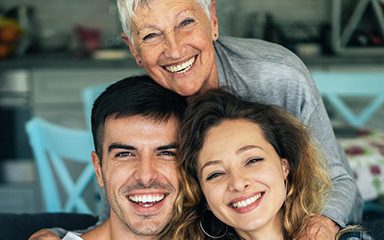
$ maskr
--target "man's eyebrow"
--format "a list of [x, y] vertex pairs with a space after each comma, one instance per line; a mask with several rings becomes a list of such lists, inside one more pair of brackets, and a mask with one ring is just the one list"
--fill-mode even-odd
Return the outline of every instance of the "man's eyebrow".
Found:
[[178, 148], [178, 144], [174, 143], [172, 143], [167, 145], [161, 146], [160, 145], [157, 149], [158, 151], [170, 149], [176, 149]]
[[131, 150], [135, 150], [137, 149], [133, 146], [119, 143], [111, 143], [113, 144], [109, 145], [108, 149], [108, 153], [109, 153], [115, 149], [122, 149]]

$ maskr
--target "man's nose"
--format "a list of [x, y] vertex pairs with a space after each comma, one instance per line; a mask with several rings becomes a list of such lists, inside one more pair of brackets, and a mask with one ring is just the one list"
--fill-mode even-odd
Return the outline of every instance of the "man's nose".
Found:
[[135, 176], [134, 176], [136, 180], [141, 182], [144, 184], [149, 184], [155, 180], [158, 176], [157, 165], [154, 157], [148, 156], [142, 156], [139, 163], [138, 162], [137, 168], [135, 172]]
[[178, 36], [178, 34], [174, 32], [169, 32], [171, 33], [166, 34], [165, 41], [165, 48], [164, 52], [166, 57], [173, 59], [178, 59], [182, 57], [183, 55], [184, 50], [184, 46], [183, 41], [181, 36]]
[[251, 184], [251, 180], [245, 175], [242, 172], [238, 171], [232, 171], [230, 177], [229, 181], [228, 188], [230, 191], [236, 191], [240, 192], [243, 191], [248, 188]]

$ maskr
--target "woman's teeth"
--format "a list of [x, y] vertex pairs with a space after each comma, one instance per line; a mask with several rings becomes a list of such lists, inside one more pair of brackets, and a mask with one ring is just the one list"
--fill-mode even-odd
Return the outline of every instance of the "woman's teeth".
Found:
[[189, 70], [192, 66], [195, 61], [195, 56], [187, 61], [181, 64], [177, 65], [168, 66], [164, 67], [170, 72], [175, 73], [183, 73]]
[[245, 200], [244, 200], [237, 202], [231, 204], [233, 208], [242, 208], [246, 207], [255, 202], [261, 197], [261, 193], [260, 193], [256, 195]]

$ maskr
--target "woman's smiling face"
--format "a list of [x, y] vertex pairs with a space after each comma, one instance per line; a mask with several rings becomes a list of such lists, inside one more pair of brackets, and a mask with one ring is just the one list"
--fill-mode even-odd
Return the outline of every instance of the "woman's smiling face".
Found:
[[208, 17], [203, 7], [195, 0], [163, 0], [161, 1], [150, 1], [148, 5], [138, 6], [135, 11], [135, 16], [132, 21], [132, 33], [133, 43], [131, 43], [127, 37], [123, 35], [123, 39], [128, 45], [138, 64], [145, 69], [148, 74], [157, 82], [163, 86], [176, 92], [184, 96], [189, 96], [213, 87], [218, 86], [217, 71], [213, 41], [218, 37], [218, 25], [214, 5], [214, 0], [211, 8], [210, 17]]
[[265, 138], [260, 127], [256, 124], [247, 120], [238, 119], [236, 120], [225, 120], [218, 125], [213, 127], [208, 131], [202, 148], [198, 156], [198, 172], [202, 189], [210, 209], [222, 221], [232, 227], [242, 236], [248, 236], [272, 230], [280, 231], [280, 219], [278, 214], [284, 202], [286, 194], [285, 183], [289, 170], [288, 161], [279, 157], [273, 147]]

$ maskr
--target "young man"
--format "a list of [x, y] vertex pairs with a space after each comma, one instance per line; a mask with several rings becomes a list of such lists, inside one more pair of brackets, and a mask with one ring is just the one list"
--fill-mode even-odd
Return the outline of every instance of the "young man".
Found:
[[92, 131], [95, 148], [95, 152], [92, 153], [92, 159], [99, 186], [105, 190], [110, 207], [110, 216], [106, 221], [94, 229], [79, 236], [75, 233], [69, 231], [63, 239], [67, 240], [87, 239], [98, 240], [107, 239], [114, 240], [135, 239], [146, 240], [158, 238], [172, 219], [176, 197], [179, 191], [179, 179], [176, 167], [177, 134], [186, 104], [185, 99], [175, 93], [160, 86], [147, 76], [139, 76], [124, 79], [108, 87], [96, 100], [92, 111]]

